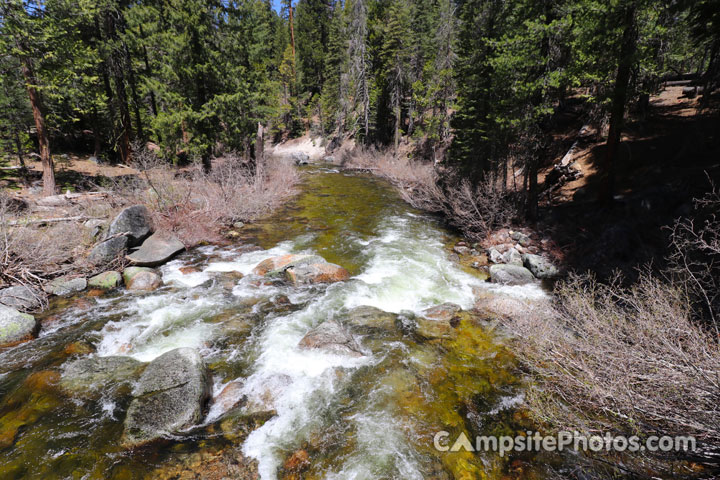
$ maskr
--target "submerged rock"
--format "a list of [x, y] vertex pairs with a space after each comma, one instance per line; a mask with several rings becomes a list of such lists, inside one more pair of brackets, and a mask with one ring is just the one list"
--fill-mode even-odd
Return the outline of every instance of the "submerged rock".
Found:
[[460, 321], [458, 314], [462, 311], [461, 307], [452, 303], [444, 303], [424, 310], [421, 317], [416, 318], [417, 327], [416, 333], [425, 338], [431, 339], [442, 338], [453, 338], [456, 334], [456, 328]]
[[137, 246], [152, 233], [153, 227], [150, 213], [144, 205], [135, 205], [125, 209], [113, 220], [108, 229], [107, 237], [123, 234], [128, 238], [128, 247]]
[[359, 346], [350, 332], [337, 322], [329, 320], [322, 323], [313, 329], [304, 336], [299, 343], [300, 348], [309, 349], [321, 349], [333, 353], [358, 357], [363, 356]]
[[534, 276], [540, 279], [556, 277], [560, 271], [547, 259], [541, 256], [532, 254], [524, 254], [522, 256], [523, 264], [527, 269], [531, 271]]
[[10, 287], [0, 290], [0, 304], [22, 311], [30, 311], [39, 309], [42, 305], [41, 298], [42, 293], [26, 286], [23, 285]]
[[142, 246], [136, 251], [126, 257], [135, 265], [140, 266], [155, 266], [160, 265], [168, 261], [174, 256], [185, 249], [184, 244], [176, 237], [170, 234], [156, 233], [143, 242]]
[[522, 285], [532, 283], [535, 279], [532, 273], [527, 269], [521, 266], [503, 264], [491, 265], [489, 269], [491, 282], [506, 285]]
[[13, 308], [4, 305], [0, 305], [0, 347], [10, 346], [33, 339], [38, 328], [38, 324], [35, 318], [31, 315], [19, 312]]
[[118, 356], [109, 356], [107, 357], [94, 357], [78, 359], [65, 364], [60, 382], [61, 388], [69, 394], [83, 396], [125, 383], [126, 384], [137, 377], [146, 365], [130, 357]]
[[123, 279], [128, 290], [141, 291], [153, 291], [163, 285], [162, 279], [159, 274], [152, 269], [145, 267], [128, 267], [123, 272]]
[[88, 284], [90, 288], [96, 289], [107, 290], [113, 289], [119, 287], [123, 282], [122, 276], [119, 272], [115, 271], [107, 271], [93, 277], [88, 280]]
[[125, 429], [121, 441], [124, 447], [137, 447], [191, 427], [201, 420], [204, 406], [210, 397], [211, 381], [205, 363], [196, 350], [191, 348], [178, 348], [162, 355], [151, 362], [144, 371], [133, 393], [134, 398], [130, 405], [124, 424]]
[[350, 276], [348, 271], [342, 267], [331, 263], [324, 263], [315, 263], [289, 267], [286, 271], [286, 275], [289, 281], [296, 285], [323, 283], [332, 283], [347, 280]]
[[77, 278], [73, 278], [61, 277], [63, 278], [58, 278], [45, 285], [44, 290], [49, 294], [59, 296], [69, 296], [73, 294], [84, 290], [87, 286], [87, 280], [81, 277]]
[[88, 257], [88, 262], [94, 265], [105, 265], [115, 260], [123, 254], [124, 254], [128, 244], [128, 238], [124, 236], [120, 236], [108, 239], [94, 246]]
[[392, 313], [386, 312], [375, 307], [369, 306], [360, 306], [354, 308], [347, 313], [347, 323], [352, 326], [357, 327], [374, 329], [392, 331], [397, 329], [397, 315]]

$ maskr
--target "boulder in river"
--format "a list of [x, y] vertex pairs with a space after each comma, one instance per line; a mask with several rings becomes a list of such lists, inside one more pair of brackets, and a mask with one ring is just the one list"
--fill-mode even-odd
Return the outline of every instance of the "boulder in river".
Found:
[[165, 353], [151, 362], [142, 374], [133, 393], [134, 398], [129, 407], [124, 424], [124, 431], [121, 441], [123, 446], [131, 448], [137, 447], [189, 428], [197, 424], [202, 418], [204, 406], [210, 397], [211, 389], [211, 379], [204, 361], [196, 350], [191, 348], [179, 348]]
[[61, 387], [67, 394], [83, 397], [93, 393], [98, 393], [123, 384], [127, 385], [138, 377], [146, 365], [130, 357], [120, 356], [108, 356], [106, 357], [87, 357], [72, 361], [65, 364], [60, 382]]
[[123, 279], [128, 290], [143, 291], [153, 291], [163, 285], [162, 279], [156, 271], [147, 267], [128, 267], [123, 272]]
[[552, 278], [558, 275], [558, 269], [547, 259], [541, 256], [532, 254], [524, 254], [522, 257], [524, 266], [529, 270], [530, 270], [535, 277], [541, 279], [548, 278]]
[[522, 285], [532, 283], [535, 279], [532, 273], [524, 267], [516, 265], [500, 264], [490, 266], [489, 270], [491, 282], [506, 285]]
[[108, 264], [123, 254], [124, 254], [128, 244], [128, 238], [124, 236], [117, 236], [103, 241], [94, 246], [88, 257], [88, 262], [94, 265], [104, 265]]
[[44, 286], [44, 290], [49, 294], [59, 296], [69, 296], [75, 293], [85, 290], [87, 287], [87, 279], [80, 277], [74, 278], [62, 277], [53, 280], [48, 284]]
[[306, 165], [308, 164], [310, 159], [307, 153], [299, 151], [298, 151], [291, 153], [291, 157], [293, 161], [294, 161], [296, 165]]
[[184, 245], [178, 238], [173, 235], [165, 233], [155, 233], [144, 241], [140, 248], [126, 257], [135, 265], [140, 266], [155, 266], [160, 265], [168, 261], [174, 256], [185, 249]]
[[35, 318], [31, 315], [19, 312], [13, 308], [4, 305], [0, 305], [0, 347], [6, 347], [21, 343], [32, 339], [37, 331], [38, 324]]
[[147, 208], [143, 205], [135, 205], [122, 210], [112, 222], [108, 228], [107, 237], [111, 237], [117, 235], [125, 235], [128, 239], [128, 247], [140, 245], [145, 238], [152, 233], [153, 229], [151, 215]]
[[321, 263], [326, 261], [321, 257], [316, 255], [300, 254], [287, 254], [266, 259], [261, 262], [253, 269], [253, 273], [261, 276], [282, 274], [288, 268], [292, 266], [299, 266], [308, 263]]
[[109, 290], [119, 287], [123, 281], [122, 276], [119, 272], [115, 271], [107, 271], [93, 277], [88, 280], [89, 287], [94, 289]]
[[20, 285], [7, 288], [0, 290], [0, 303], [9, 307], [14, 308], [20, 311], [31, 311], [39, 309], [42, 305], [41, 299], [42, 297], [42, 293], [24, 285]]
[[366, 329], [393, 331], [397, 329], [397, 315], [393, 313], [387, 312], [372, 306], [359, 306], [350, 310], [347, 315], [347, 323], [351, 326]]
[[416, 333], [425, 338], [431, 339], [440, 338], [453, 338], [456, 334], [456, 328], [460, 321], [458, 314], [462, 311], [461, 306], [451, 303], [445, 303], [426, 309], [422, 312], [422, 316], [416, 318], [417, 326]]
[[324, 283], [332, 283], [347, 280], [350, 276], [348, 271], [342, 267], [331, 263], [324, 262], [320, 263], [315, 263], [292, 266], [286, 269], [286, 275], [289, 281], [296, 285]]
[[307, 349], [321, 349], [333, 353], [358, 357], [363, 356], [359, 346], [350, 332], [337, 322], [329, 320], [322, 323], [313, 329], [304, 336], [299, 343], [300, 348]]

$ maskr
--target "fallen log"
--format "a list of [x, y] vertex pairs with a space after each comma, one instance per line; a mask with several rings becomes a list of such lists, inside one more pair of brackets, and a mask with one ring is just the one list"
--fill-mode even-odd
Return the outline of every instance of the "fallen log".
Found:
[[23, 226], [45, 224], [56, 223], [70, 221], [83, 221], [93, 219], [101, 219], [105, 217], [74, 216], [72, 217], [68, 217], [46, 218], [42, 219], [26, 220], [8, 221], [6, 225], [13, 226]]

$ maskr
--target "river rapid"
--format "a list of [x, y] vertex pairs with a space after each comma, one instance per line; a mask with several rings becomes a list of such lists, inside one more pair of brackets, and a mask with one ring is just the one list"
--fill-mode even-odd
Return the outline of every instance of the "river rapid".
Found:
[[[204, 246], [185, 253], [160, 269], [165, 285], [155, 292], [140, 294], [123, 291], [58, 300], [40, 319], [43, 325], [39, 338], [0, 353], [0, 479], [49, 479], [220, 478], [212, 472], [232, 472], [231, 478], [252, 478], [373, 479], [409, 479], [542, 478], [542, 471], [532, 457], [501, 458], [493, 452], [439, 452], [432, 446], [438, 431], [467, 435], [514, 434], [530, 426], [517, 406], [522, 403], [523, 379], [493, 320], [471, 314], [477, 289], [525, 298], [545, 296], [540, 286], [502, 287], [490, 285], [478, 271], [453, 262], [449, 247], [458, 240], [435, 217], [410, 208], [382, 180], [321, 167], [308, 167], [298, 198], [271, 218], [245, 226], [230, 246]], [[131, 396], [129, 386], [108, 384], [81, 395], [71, 395], [61, 387], [67, 362], [84, 357], [127, 356], [146, 363], [177, 347], [197, 348], [210, 369], [215, 397], [231, 382], [237, 385], [234, 394], [248, 405], [263, 405], [266, 416], [238, 416], [218, 402], [210, 404], [200, 425], [163, 443], [130, 452], [118, 445]], [[299, 348], [298, 343], [312, 328], [331, 319], [345, 324], [353, 307], [370, 306], [398, 315], [397, 330], [353, 330], [363, 356]], [[301, 287], [260, 282], [251, 270], [266, 258], [291, 253], [314, 253], [349, 270], [351, 279], [339, 283]], [[425, 309], [449, 301], [463, 308], [454, 337], [428, 340], [413, 333], [413, 319]]]

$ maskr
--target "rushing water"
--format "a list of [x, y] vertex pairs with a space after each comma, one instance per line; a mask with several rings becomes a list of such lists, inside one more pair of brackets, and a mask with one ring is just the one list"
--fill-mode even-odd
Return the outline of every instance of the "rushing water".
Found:
[[[245, 227], [237, 243], [227, 247], [201, 247], [161, 267], [166, 286], [149, 294], [118, 293], [59, 301], [43, 318], [43, 329], [38, 339], [0, 353], [0, 478], [164, 478], [162, 468], [199, 453], [228, 449], [256, 461], [262, 479], [275, 479], [285, 474], [281, 467], [293, 453], [303, 449], [310, 461], [299, 478], [352, 479], [501, 478], [512, 464], [492, 453], [438, 452], [432, 446], [437, 431], [468, 434], [511, 433], [525, 427], [514, 407], [523, 396], [513, 357], [484, 320], [464, 313], [456, 338], [426, 341], [401, 328], [395, 332], [356, 332], [364, 355], [356, 357], [297, 347], [306, 333], [326, 320], [344, 321], [350, 308], [366, 305], [402, 315], [406, 322], [426, 308], [450, 301], [469, 311], [474, 304], [474, 288], [492, 288], [480, 275], [452, 261], [447, 246], [456, 240], [436, 219], [407, 207], [385, 183], [363, 175], [350, 175], [327, 169], [310, 168], [298, 199], [271, 219]], [[215, 396], [231, 381], [239, 385], [236, 395], [274, 411], [248, 435], [228, 432], [228, 414], [220, 404], [210, 405], [202, 425], [166, 444], [129, 452], [117, 446], [130, 396], [128, 387], [110, 385], [85, 395], [68, 395], [58, 386], [65, 363], [82, 356], [129, 356], [145, 363], [181, 345], [198, 349], [212, 371]], [[270, 256], [302, 252], [315, 253], [350, 270], [351, 280], [326, 286], [296, 287], [262, 284], [251, 272], [254, 266]], [[503, 293], [522, 296], [542, 296], [540, 288], [534, 287], [503, 287]], [[179, 268], [192, 265], [196, 271], [183, 273]]]

